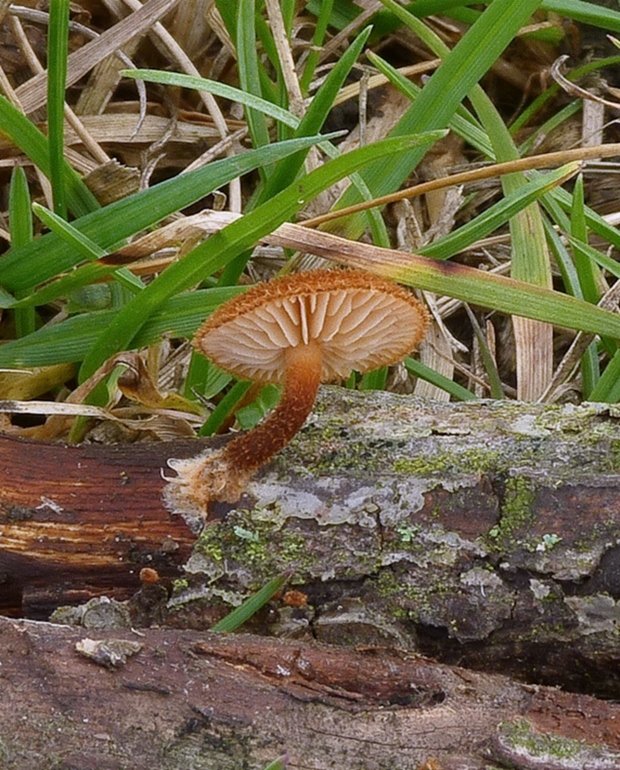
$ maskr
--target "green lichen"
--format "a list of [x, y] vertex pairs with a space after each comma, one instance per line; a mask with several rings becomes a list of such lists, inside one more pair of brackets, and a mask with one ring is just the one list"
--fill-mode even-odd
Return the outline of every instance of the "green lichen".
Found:
[[312, 472], [318, 474], [332, 474], [343, 471], [352, 476], [357, 473], [365, 475], [379, 473], [384, 462], [382, 454], [370, 448], [366, 442], [354, 441], [347, 441], [341, 438], [338, 443], [342, 442], [347, 451], [341, 451], [343, 447], [336, 447], [333, 452], [329, 450], [329, 439], [322, 444], [322, 451], [317, 453], [316, 458], [312, 464]]
[[[602, 747], [585, 744], [578, 740], [553, 734], [535, 732], [529, 722], [524, 719], [501, 723], [498, 729], [500, 741], [504, 753], [511, 758], [518, 757], [523, 760], [540, 762], [544, 761], [546, 765], [562, 760], [572, 760], [566, 767], [576, 767], [585, 765], [601, 752]], [[608, 753], [602, 749], [603, 754]]]
[[268, 521], [262, 521], [252, 517], [249, 510], [236, 509], [223, 521], [215, 523], [205, 528], [195, 546], [195, 551], [217, 562], [221, 562], [225, 556], [230, 571], [235, 563], [251, 567], [259, 579], [271, 577], [278, 572], [291, 569], [296, 572], [308, 567], [312, 559], [305, 546], [305, 540], [300, 534], [292, 533], [285, 527], [279, 527]]
[[392, 468], [395, 473], [400, 473], [424, 476], [447, 471], [458, 474], [487, 473], [492, 470], [497, 472], [501, 470], [499, 454], [490, 450], [475, 448], [466, 448], [462, 450], [455, 450], [449, 453], [445, 452], [439, 452], [433, 455], [428, 455], [413, 457], [399, 458], [393, 463]]
[[496, 471], [500, 470], [500, 458], [499, 453], [485, 449], [473, 448], [469, 448], [457, 454], [460, 469], [464, 472], [475, 473], [487, 473], [492, 470]]
[[508, 478], [505, 485], [505, 494], [501, 505], [499, 523], [490, 529], [488, 539], [496, 545], [501, 544], [512, 543], [517, 538], [521, 540], [525, 539], [530, 545], [532, 544], [527, 534], [528, 528], [535, 523], [536, 518], [533, 508], [536, 492], [535, 486], [531, 479], [524, 476], [516, 475]]
[[420, 526], [401, 525], [396, 531], [399, 536], [401, 545], [402, 544], [408, 545], [416, 542], [418, 537], [421, 530]]
[[546, 552], [551, 550], [562, 541], [563, 538], [554, 533], [547, 533], [542, 536], [541, 544]]
[[411, 619], [418, 613], [412, 613], [410, 609], [404, 606], [403, 598], [414, 603], [420, 610], [429, 609], [428, 596], [424, 595], [418, 588], [403, 582], [388, 568], [380, 572], [374, 582], [378, 595], [387, 600], [387, 605], [394, 619], [398, 620]]
[[411, 620], [418, 623], [424, 618], [434, 617], [436, 610], [432, 601], [438, 597], [452, 594], [457, 590], [452, 583], [442, 583], [438, 575], [434, 575], [432, 580], [429, 580], [429, 586], [432, 586], [432, 591], [427, 585], [419, 585], [399, 579], [398, 575], [389, 569], [383, 569], [376, 576], [373, 581], [379, 596], [386, 600], [386, 606], [394, 620]]
[[396, 473], [409, 474], [419, 476], [426, 475], [447, 470], [450, 465], [450, 460], [448, 455], [442, 454], [437, 455], [411, 458], [401, 458], [395, 461], [393, 465], [393, 471]]
[[620, 439], [611, 439], [609, 443], [609, 451], [607, 456], [608, 466], [608, 470], [611, 472], [617, 472], [620, 468]]

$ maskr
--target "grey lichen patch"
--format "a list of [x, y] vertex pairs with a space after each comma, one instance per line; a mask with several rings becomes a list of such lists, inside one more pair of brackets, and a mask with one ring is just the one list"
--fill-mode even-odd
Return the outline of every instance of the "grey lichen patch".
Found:
[[373, 584], [383, 603], [391, 612], [395, 621], [411, 621], [417, 625], [445, 629], [449, 636], [461, 642], [468, 642], [482, 640], [501, 627], [512, 611], [515, 599], [513, 594], [498, 574], [479, 566], [461, 573], [456, 568], [449, 571], [436, 566], [428, 566], [422, 569], [409, 570], [397, 569], [384, 569], [373, 579]]
[[606, 543], [591, 544], [588, 549], [578, 550], [572, 548], [564, 547], [562, 543], [556, 545], [552, 551], [544, 549], [544, 541], [540, 540], [538, 547], [531, 548], [532, 555], [529, 561], [530, 568], [542, 573], [547, 573], [557, 580], [566, 581], [578, 581], [593, 574], [598, 565]]
[[615, 601], [612, 597], [602, 594], [596, 594], [591, 596], [579, 597], [566, 597], [564, 601], [576, 614], [582, 633], [587, 634], [594, 634], [599, 633], [620, 635], [620, 602]]
[[385, 567], [395, 564], [400, 564], [414, 565], [422, 570], [432, 566], [443, 568], [453, 567], [465, 558], [483, 557], [487, 553], [480, 544], [461, 538], [457, 533], [444, 530], [440, 527], [419, 527], [403, 524], [396, 530], [394, 538], [384, 538], [378, 565]]
[[512, 433], [524, 436], [533, 437], [545, 437], [550, 435], [550, 430], [542, 424], [537, 414], [521, 414], [511, 423], [508, 429]]
[[247, 491], [254, 499], [252, 518], [257, 521], [269, 522], [272, 526], [281, 526], [288, 518], [311, 519], [322, 525], [355, 524], [364, 527], [374, 528], [377, 523], [375, 513], [384, 501], [385, 491], [377, 487], [352, 485], [349, 479], [335, 477], [330, 479], [317, 479], [310, 489], [303, 489], [303, 483], [296, 485], [280, 483], [272, 474], [268, 474], [259, 484], [250, 484]]
[[504, 587], [504, 582], [495, 571], [476, 566], [468, 571], [461, 574], [460, 581], [464, 586], [468, 586], [477, 587], [483, 595], [488, 591], [499, 589]]
[[455, 476], [440, 480], [415, 474], [395, 478], [390, 475], [373, 477], [373, 484], [369, 485], [364, 480], [336, 474], [330, 477], [318, 477], [308, 482], [302, 477], [289, 477], [286, 483], [279, 479], [276, 471], [269, 471], [257, 482], [250, 483], [246, 493], [252, 501], [252, 518], [257, 521], [269, 522], [273, 527], [280, 527], [289, 519], [311, 520], [322, 526], [335, 526], [346, 524], [372, 529], [380, 525], [384, 527], [394, 527], [409, 520], [411, 516], [423, 508], [426, 494], [440, 487], [451, 493], [463, 488], [474, 487], [477, 481], [475, 476]]
[[501, 723], [493, 742], [492, 753], [494, 758], [511, 767], [531, 770], [551, 768], [562, 770], [583, 770], [583, 768], [594, 768], [598, 770], [616, 770], [620, 765], [620, 753], [601, 746], [585, 744], [581, 741], [563, 736], [537, 732], [528, 721], [522, 719]]
[[131, 620], [129, 610], [126, 603], [119, 602], [102, 595], [102, 597], [96, 597], [81, 605], [75, 606], [62, 606], [57, 608], [50, 617], [50, 621], [54, 623], [77, 626], [95, 630], [127, 629], [131, 627]]

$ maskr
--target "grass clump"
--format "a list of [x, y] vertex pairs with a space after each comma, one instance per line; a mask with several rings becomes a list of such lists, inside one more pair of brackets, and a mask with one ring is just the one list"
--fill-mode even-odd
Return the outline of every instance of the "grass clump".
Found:
[[[260, 418], [274, 398], [236, 382], [193, 353], [187, 341], [209, 311], [250, 282], [318, 264], [320, 258], [378, 273], [427, 293], [435, 324], [427, 345], [396, 374], [384, 371], [349, 378], [348, 387], [414, 389], [419, 394], [464, 400], [485, 396], [543, 401], [589, 399], [618, 402], [620, 320], [612, 309], [620, 271], [611, 250], [620, 247], [618, 231], [596, 209], [590, 160], [618, 156], [613, 127], [599, 126], [597, 143], [579, 137], [579, 121], [587, 103], [564, 85], [569, 78], [588, 96], [589, 80], [619, 60], [613, 46], [549, 84], [540, 76], [555, 64], [569, 23], [587, 22], [604, 34], [620, 32], [620, 13], [588, 3], [557, 2], [551, 14], [536, 0], [518, 3], [502, 0], [475, 9], [431, 0], [408, 5], [382, 0], [383, 10], [368, 19], [348, 0], [320, 3], [216, 2], [206, 19], [193, 20], [190, 1], [166, 19], [165, 30], [136, 10], [129, 24], [106, 11], [86, 20], [65, 0], [52, 4], [49, 15], [10, 7], [11, 32], [25, 60], [42, 62], [24, 84], [10, 79], [0, 103], [0, 127], [14, 168], [7, 178], [7, 228], [0, 266], [1, 367], [12, 371], [4, 396], [69, 400], [115, 409], [131, 400], [134, 413], [157, 413], [172, 388], [178, 395], [168, 431], [181, 435], [205, 421], [204, 434], [226, 429], [241, 406], [245, 428]], [[156, 396], [145, 397], [146, 387], [124, 390], [122, 371], [141, 369], [125, 352], [138, 351]], [[85, 423], [58, 419], [38, 435], [84, 437]], [[149, 31], [160, 37], [165, 62], [138, 39]], [[24, 384], [41, 366], [53, 373], [36, 390]], [[296, 220], [306, 226], [292, 230], [282, 250], [277, 227]], [[131, 57], [105, 58], [121, 44], [133, 41]], [[437, 13], [458, 23], [446, 37], [437, 26]], [[500, 58], [507, 64], [502, 75], [492, 74]], [[43, 110], [44, 131], [32, 110]], [[30, 44], [28, 32], [37, 29], [37, 45]], [[405, 50], [411, 64], [400, 67]]]

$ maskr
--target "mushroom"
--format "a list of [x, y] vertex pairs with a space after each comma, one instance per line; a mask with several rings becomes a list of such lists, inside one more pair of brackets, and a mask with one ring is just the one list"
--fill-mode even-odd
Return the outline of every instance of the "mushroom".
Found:
[[218, 366], [237, 377], [264, 384], [275, 383], [284, 385], [281, 399], [272, 412], [252, 430], [236, 437], [221, 449], [208, 451], [190, 460], [170, 460], [169, 464], [179, 475], [168, 484], [166, 496], [169, 507], [178, 512], [206, 515], [209, 501], [236, 502], [254, 472], [286, 445], [303, 425], [312, 409], [320, 383], [345, 378], [354, 369], [362, 373], [397, 362], [416, 347], [424, 336], [428, 322], [427, 310], [405, 288], [369, 273], [359, 271], [317, 270], [287, 276], [258, 285], [221, 305], [198, 331], [194, 339], [194, 346]]

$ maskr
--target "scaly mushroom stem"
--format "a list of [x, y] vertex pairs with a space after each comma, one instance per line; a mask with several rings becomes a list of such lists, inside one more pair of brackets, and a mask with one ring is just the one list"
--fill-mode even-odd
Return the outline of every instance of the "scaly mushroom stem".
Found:
[[319, 344], [315, 342], [291, 348], [286, 353], [286, 368], [284, 390], [277, 406], [266, 419], [249, 432], [236, 438], [227, 445], [223, 451], [223, 456], [228, 464], [239, 473], [251, 474], [289, 443], [302, 426], [313, 408], [321, 378], [322, 368], [322, 352]]
[[191, 459], [170, 461], [170, 465], [178, 474], [177, 479], [171, 479], [165, 493], [167, 503], [171, 510], [204, 518], [210, 501], [236, 502], [255, 471], [288, 443], [303, 425], [313, 407], [321, 378], [322, 368], [322, 352], [319, 343], [312, 343], [291, 348], [286, 351], [286, 364], [284, 389], [279, 403], [266, 419], [250, 431], [234, 439], [221, 450], [211, 451]]

